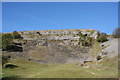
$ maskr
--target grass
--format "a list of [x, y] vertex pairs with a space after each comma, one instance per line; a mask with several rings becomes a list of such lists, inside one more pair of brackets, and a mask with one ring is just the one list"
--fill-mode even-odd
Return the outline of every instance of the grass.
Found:
[[[100, 62], [97, 62], [87, 63], [83, 66], [79, 66], [75, 64], [53, 64], [49, 65], [37, 63], [29, 61], [28, 61], [25, 59], [24, 59], [18, 58], [20, 59], [11, 60], [10, 63], [16, 64], [18, 67], [19, 65], [19, 67], [12, 69], [7, 68], [3, 68], [3, 77], [10, 77], [14, 76], [12, 77], [29, 78], [104, 78], [102, 77], [107, 78], [113, 78], [117, 77], [117, 63], [115, 62], [116, 58], [110, 59], [108, 60], [110, 61], [106, 63], [106, 61], [108, 58], [105, 58], [105, 60]], [[83, 68], [86, 66], [91, 66], [88, 68]], [[99, 69], [101, 70], [98, 70]]]
[[91, 35], [92, 34], [96, 31], [92, 30], [88, 30], [88, 33], [89, 31]]
[[[108, 78], [114, 76], [118, 77], [118, 58], [117, 57], [119, 56], [117, 56], [113, 58], [105, 57], [103, 57], [102, 61], [96, 61], [89, 63], [84, 64], [91, 67], [89, 68], [91, 68], [95, 69], [99, 71], [98, 75], [99, 73], [99, 77], [100, 76]], [[113, 71], [113, 72], [112, 73], [112, 71]]]
[[[118, 64], [117, 62], [118, 58], [117, 56], [113, 58], [104, 57], [103, 56], [102, 61], [97, 61], [85, 63], [83, 66], [80, 66], [75, 63], [71, 64], [51, 64], [49, 65], [37, 63], [29, 61], [23, 58], [14, 59], [10, 60], [10, 63], [17, 65], [18, 67], [13, 69], [7, 68], [3, 68], [3, 77], [8, 78], [6, 77], [23, 78], [117, 78], [118, 76]], [[90, 58], [93, 59], [97, 56], [99, 55], [99, 53], [103, 48], [100, 47], [100, 43], [99, 43], [96, 41], [93, 46], [92, 49], [91, 53]], [[37, 56], [36, 54], [35, 57]]]
[[100, 53], [102, 49], [100, 46], [100, 43], [96, 41], [95, 40], [93, 47], [92, 45], [91, 53], [89, 59], [90, 60], [92, 60], [96, 58]]

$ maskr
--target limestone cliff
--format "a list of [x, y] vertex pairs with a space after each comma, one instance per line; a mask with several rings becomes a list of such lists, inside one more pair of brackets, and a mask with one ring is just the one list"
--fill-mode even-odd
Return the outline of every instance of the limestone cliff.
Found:
[[92, 37], [96, 39], [98, 37], [99, 33], [99, 31], [90, 29], [69, 29], [67, 30], [47, 30], [33, 31], [28, 31], [20, 32], [20, 33], [24, 39], [29, 40], [45, 39], [50, 40], [79, 40], [79, 36], [76, 34], [79, 34], [80, 31], [83, 35], [86, 35]]
[[90, 50], [92, 46], [93, 45], [89, 46], [86, 47], [81, 45], [80, 39], [82, 39], [82, 37], [78, 35], [81, 33], [81, 34], [86, 37], [90, 37], [94, 40], [100, 35], [99, 31], [88, 29], [71, 29], [69, 30], [48, 30], [32, 31], [27, 31], [19, 32], [23, 38], [22, 40], [14, 40], [14, 42], [18, 44], [20, 43], [22, 44], [23, 52], [17, 55], [23, 56], [29, 60], [30, 60], [42, 63], [66, 63], [77, 62], [82, 63], [88, 58], [90, 54]]

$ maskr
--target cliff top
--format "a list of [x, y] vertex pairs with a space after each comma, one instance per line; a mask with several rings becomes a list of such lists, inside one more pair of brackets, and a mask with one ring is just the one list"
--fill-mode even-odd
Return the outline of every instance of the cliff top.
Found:
[[[40, 32], [52, 31], [97, 31], [99, 30], [89, 29], [62, 29], [58, 30], [36, 30], [28, 31], [30, 30], [26, 31], [17, 31], [20, 32], [37, 32], [42, 31]], [[10, 34], [13, 32], [8, 32]]]
[[[44, 32], [49, 31], [75, 31], [80, 30], [78, 31], [83, 31], [94, 30], [92, 29], [61, 29], [57, 30], [39, 30], [27, 31], [18, 31], [21, 32], [33, 32], [42, 31], [46, 31]], [[95, 30], [93, 31], [98, 31], [96, 30]]]

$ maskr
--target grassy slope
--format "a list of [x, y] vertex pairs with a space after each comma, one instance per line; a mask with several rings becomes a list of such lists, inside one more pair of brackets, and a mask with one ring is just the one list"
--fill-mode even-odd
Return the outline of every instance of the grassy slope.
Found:
[[106, 57], [105, 60], [100, 62], [97, 62], [87, 63], [83, 66], [89, 66], [89, 68], [85, 68], [77, 65], [75, 64], [62, 64], [50, 65], [50, 66], [43, 64], [36, 63], [28, 61], [24, 59], [19, 59], [12, 61], [10, 61], [14, 64], [18, 65], [20, 67], [13, 69], [3, 69], [3, 77], [8, 77], [13, 76], [25, 78], [70, 78], [68, 77], [73, 78], [99, 78], [104, 77], [108, 78], [110, 77], [112, 78], [117, 77], [117, 66], [116, 59], [118, 58], [109, 59], [109, 60], [108, 62]]
[[96, 40], [91, 50], [91, 54], [89, 58], [88, 59], [88, 60], [92, 60], [96, 58], [96, 55], [97, 57], [102, 49], [100, 46], [100, 42], [99, 44]]
[[[21, 59], [11, 60], [11, 62], [9, 62], [15, 64], [19, 66], [20, 67], [12, 69], [6, 68], [8, 69], [3, 69], [3, 77], [14, 77], [31, 78], [113, 78], [117, 77], [118, 71], [117, 57], [112, 58], [112, 59], [105, 57], [104, 57], [102, 61], [93, 62], [87, 63], [82, 66], [79, 66], [75, 64], [62, 64], [48, 65], [37, 63], [25, 60], [26, 59]], [[93, 47], [91, 56], [94, 57], [99, 54], [97, 53], [102, 49], [99, 47], [99, 43], [96, 42]], [[85, 68], [86, 66], [90, 68]]]

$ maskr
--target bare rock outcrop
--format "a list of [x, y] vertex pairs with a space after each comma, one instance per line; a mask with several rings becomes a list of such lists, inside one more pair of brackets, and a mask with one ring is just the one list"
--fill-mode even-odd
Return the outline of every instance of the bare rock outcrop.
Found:
[[[74, 30], [48, 30], [32, 31], [28, 31], [18, 32], [22, 35], [21, 36], [23, 39], [19, 41], [15, 40], [14, 40], [17, 44], [19, 43], [23, 44], [22, 45], [23, 52], [19, 54], [25, 55], [24, 56], [24, 57], [31, 61], [39, 62], [47, 64], [48, 63], [68, 63], [75, 62], [83, 64], [85, 60], [89, 57], [91, 47], [87, 47], [81, 46], [81, 43], [79, 39], [82, 37], [78, 35], [81, 33], [86, 37], [88, 36], [94, 39], [96, 39], [99, 35], [100, 34], [99, 31], [88, 29], [76, 29]], [[17, 56], [19, 56], [18, 54]], [[21, 55], [20, 56], [21, 58]]]
[[20, 33], [25, 40], [36, 40], [41, 39], [46, 40], [44, 39], [51, 40], [79, 40], [79, 36], [78, 35], [80, 31], [83, 35], [87, 35], [94, 38], [95, 40], [99, 35], [100, 34], [99, 31], [88, 29], [76, 29], [78, 30], [74, 29], [76, 30], [48, 30], [34, 31], [30, 31], [20, 32]]
[[80, 48], [80, 46], [76, 46], [72, 45], [68, 46], [63, 42], [65, 41], [53, 41], [43, 40], [38, 43], [40, 44], [34, 43], [37, 41], [33, 41], [32, 43], [32, 41], [26, 44], [26, 46], [24, 46], [24, 50], [26, 51], [26, 55], [27, 54], [29, 59], [31, 59], [45, 62], [46, 63], [66, 63], [75, 62], [79, 62], [84, 63], [81, 61], [84, 61], [88, 57], [90, 53], [89, 48]]
[[100, 45], [101, 47], [105, 47], [105, 50], [104, 48], [100, 54], [102, 56], [104, 56], [113, 57], [118, 55], [118, 39], [110, 38], [109, 41], [105, 42]]

